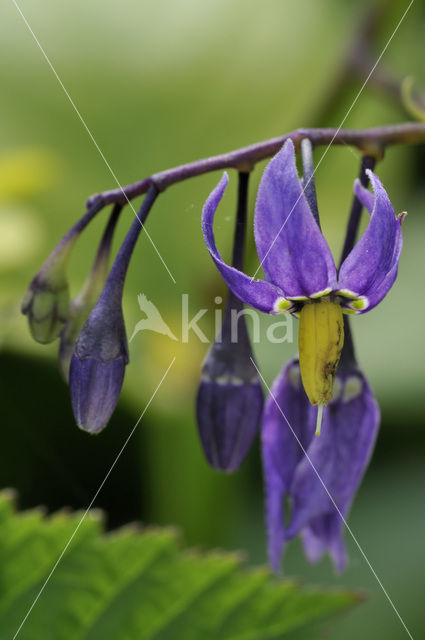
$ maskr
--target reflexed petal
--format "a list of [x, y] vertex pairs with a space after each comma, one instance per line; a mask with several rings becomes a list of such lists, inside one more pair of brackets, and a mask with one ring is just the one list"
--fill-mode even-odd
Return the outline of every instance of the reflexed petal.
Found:
[[[289, 495], [295, 469], [304, 455], [297, 438], [306, 449], [315, 431], [315, 409], [310, 404], [302, 386], [298, 360], [292, 360], [284, 368], [275, 381], [265, 405], [262, 427], [262, 450], [266, 497], [266, 519], [268, 538], [268, 549], [270, 562], [275, 571], [279, 571], [281, 557], [285, 539], [283, 506], [285, 496]], [[289, 425], [294, 429], [297, 439], [293, 434]]]
[[356, 196], [360, 201], [361, 203], [366, 209], [371, 216], [372, 214], [375, 202], [375, 195], [370, 192], [367, 188], [362, 185], [359, 179], [356, 179], [354, 183], [354, 192]]
[[363, 313], [372, 309], [386, 296], [394, 283], [397, 277], [399, 261], [402, 245], [402, 237], [400, 231], [398, 246], [396, 247], [394, 265], [382, 281], [371, 290], [368, 294], [368, 307], [363, 311], [359, 311], [359, 313]]
[[203, 209], [202, 220], [202, 225], [205, 241], [208, 249], [217, 267], [226, 283], [236, 296], [246, 303], [262, 311], [269, 313], [276, 313], [275, 305], [283, 295], [279, 288], [268, 282], [253, 279], [235, 268], [228, 265], [224, 262], [216, 247], [213, 230], [213, 221], [215, 212], [220, 202], [228, 183], [228, 175], [225, 173], [216, 188], [212, 191], [205, 204]]
[[360, 313], [368, 311], [378, 304], [389, 291], [396, 278], [402, 243], [401, 224], [404, 216], [396, 217], [388, 196], [380, 181], [370, 169], [368, 172], [374, 192], [374, 196], [369, 192], [356, 180], [355, 187], [356, 195], [372, 215], [369, 224], [365, 232], [341, 266], [338, 282], [338, 288], [351, 291], [358, 295], [367, 298], [367, 306], [357, 311]]
[[262, 177], [257, 196], [255, 218], [255, 236], [258, 254], [267, 279], [282, 289], [286, 297], [309, 296], [335, 288], [336, 280], [336, 268], [331, 252], [313, 216], [302, 191], [300, 180], [297, 173], [293, 142], [289, 139], [278, 154], [269, 162]]
[[[293, 501], [293, 512], [291, 522], [286, 533], [286, 539], [293, 538], [308, 527], [304, 540], [307, 545], [311, 542], [311, 558], [320, 557], [320, 546], [317, 537], [323, 542], [323, 549], [330, 550], [338, 568], [343, 566], [344, 551], [341, 538], [342, 530], [333, 519], [340, 516], [335, 508], [335, 504], [345, 518], [371, 455], [377, 432], [379, 421], [379, 410], [368, 383], [359, 371], [340, 375], [336, 378], [341, 382], [341, 389], [337, 398], [325, 409], [322, 436], [313, 438], [307, 450], [308, 457], [303, 458], [296, 469], [290, 491]], [[332, 501], [327, 492], [332, 496]]]

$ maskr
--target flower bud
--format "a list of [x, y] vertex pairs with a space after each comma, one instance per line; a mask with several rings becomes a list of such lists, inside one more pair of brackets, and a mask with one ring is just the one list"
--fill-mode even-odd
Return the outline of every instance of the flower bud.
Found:
[[90, 432], [98, 432], [108, 423], [118, 401], [124, 377], [125, 367], [128, 362], [128, 353], [124, 322], [121, 311], [121, 307], [115, 312], [108, 311], [107, 304], [98, 304], [90, 315], [79, 335], [71, 361], [69, 375], [71, 399], [75, 418], [79, 427]]
[[22, 314], [27, 315], [31, 333], [35, 340], [43, 344], [49, 343], [59, 336], [69, 316], [70, 306], [69, 287], [66, 272], [70, 255], [76, 241], [82, 231], [103, 206], [101, 199], [96, 199], [90, 208], [65, 235], [47, 259], [32, 281], [24, 297], [21, 307]]
[[62, 375], [67, 382], [69, 378], [69, 371], [71, 359], [74, 349], [75, 343], [83, 326], [100, 295], [106, 279], [109, 261], [112, 240], [115, 229], [122, 207], [121, 205], [116, 205], [113, 210], [107, 224], [98, 249], [92, 268], [82, 289], [71, 303], [69, 315], [67, 322], [60, 335], [59, 354], [59, 363]]
[[[263, 405], [263, 392], [254, 361], [241, 300], [230, 290], [221, 332], [212, 346], [203, 365], [201, 381], [197, 397], [197, 421], [200, 438], [208, 462], [216, 469], [229, 472], [235, 471], [242, 463], [251, 445], [259, 426]], [[242, 269], [246, 228], [249, 173], [239, 171], [239, 177], [236, 219], [233, 247], [232, 265], [236, 269]]]
[[22, 314], [27, 315], [31, 334], [35, 340], [43, 344], [53, 341], [59, 334], [67, 320], [69, 313], [69, 287], [66, 275], [66, 269], [70, 247], [67, 246], [52, 254], [32, 281], [24, 297], [21, 308]]
[[128, 348], [122, 308], [122, 296], [126, 274], [135, 245], [148, 214], [158, 194], [156, 187], [152, 185], [143, 202], [138, 215], [132, 224], [116, 257], [101, 294], [80, 332], [72, 355], [69, 373], [69, 381], [71, 400], [75, 418], [79, 427], [93, 433], [98, 432], [106, 426], [117, 404], [124, 378], [125, 368], [128, 362]]
[[256, 369], [251, 359], [252, 353], [244, 316], [239, 319], [237, 342], [232, 342], [229, 327], [231, 309], [229, 308], [223, 325], [222, 336], [214, 342], [203, 365], [201, 381], [197, 397], [197, 419], [199, 435], [208, 462], [216, 469], [229, 472], [235, 471], [242, 463], [251, 445], [259, 426], [263, 404], [263, 393]]

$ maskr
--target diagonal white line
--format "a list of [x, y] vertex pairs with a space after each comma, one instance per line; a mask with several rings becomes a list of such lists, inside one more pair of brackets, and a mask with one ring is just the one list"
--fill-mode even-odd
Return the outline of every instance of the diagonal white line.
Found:
[[252, 357], [250, 357], [251, 361], [268, 392], [291, 431], [298, 444], [328, 496], [334, 507], [363, 557], [383, 592], [398, 618], [410, 639], [413, 640], [413, 638], [401, 616], [370, 562], [361, 546], [336, 503], [308, 454], [279, 404]]
[[375, 70], [389, 46], [407, 14], [415, 0], [411, 0], [391, 35], [380, 54], [377, 60], [373, 66], [348, 110], [318, 162], [312, 174], [309, 179], [303, 187], [302, 191], [272, 242], [270, 246], [253, 275], [251, 279], [251, 284], [254, 280], [256, 275], [266, 259], [293, 212], [295, 208], [315, 174], [329, 150], [348, 117], [366, 86]]
[[175, 285], [176, 281], [153, 240], [146, 228], [140, 220], [136, 211], [133, 205], [127, 196], [115, 173], [106, 158], [85, 121], [58, 74], [31, 27], [16, 1], [12, 1], [37, 45], [58, 82], [90, 138], [122, 193], [133, 212], [136, 218], [138, 218], [141, 225], [151, 244], [169, 275]]
[[16, 639], [31, 612], [38, 601], [48, 583], [71, 543], [94, 503], [99, 494], [109, 477], [143, 417], [164, 381], [168, 373], [175, 362], [176, 358], [174, 356], [171, 362], [151, 396], [148, 402], [116, 457], [95, 494], [86, 510], [77, 525], [47, 577], [30, 607], [13, 637], [13, 640]]

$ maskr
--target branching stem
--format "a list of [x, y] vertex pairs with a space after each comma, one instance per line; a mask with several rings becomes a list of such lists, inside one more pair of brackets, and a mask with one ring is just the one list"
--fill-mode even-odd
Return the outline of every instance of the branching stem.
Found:
[[291, 138], [298, 151], [302, 138], [309, 138], [313, 146], [346, 145], [354, 147], [360, 150], [362, 154], [380, 158], [388, 146], [399, 144], [416, 144], [425, 142], [425, 123], [406, 123], [359, 130], [337, 129], [333, 128], [321, 129], [298, 129], [283, 136], [274, 138], [219, 155], [199, 160], [157, 173], [125, 187], [103, 192], [90, 198], [87, 203], [89, 207], [96, 201], [101, 200], [103, 205], [118, 203], [124, 205], [129, 201], [147, 192], [150, 186], [154, 185], [158, 191], [163, 191], [171, 185], [196, 176], [219, 170], [232, 168], [237, 170], [246, 172], [250, 170], [259, 162], [276, 154], [287, 139]]

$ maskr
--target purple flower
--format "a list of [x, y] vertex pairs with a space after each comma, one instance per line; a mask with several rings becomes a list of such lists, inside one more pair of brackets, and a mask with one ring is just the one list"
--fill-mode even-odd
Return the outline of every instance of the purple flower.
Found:
[[280, 151], [268, 164], [262, 177], [257, 196], [254, 227], [257, 250], [265, 275], [265, 280], [255, 280], [234, 267], [227, 265], [216, 248], [213, 231], [213, 218], [228, 183], [228, 178], [226, 173], [206, 201], [203, 212], [203, 232], [208, 249], [224, 280], [235, 295], [248, 304], [262, 311], [273, 314], [289, 312], [300, 317], [299, 349], [301, 373], [304, 387], [312, 404], [325, 406], [331, 398], [333, 382], [343, 344], [342, 312], [349, 314], [362, 314], [376, 306], [388, 292], [396, 278], [402, 244], [401, 225], [404, 215], [396, 217], [386, 192], [376, 174], [368, 170], [374, 193], [370, 193], [356, 180], [354, 190], [357, 197], [370, 213], [370, 222], [365, 232], [343, 263], [338, 275], [333, 257], [308, 204], [296, 168], [293, 142], [289, 139]]
[[[197, 397], [197, 421], [200, 438], [206, 456], [210, 464], [217, 469], [229, 472], [235, 471], [242, 463], [251, 445], [259, 426], [263, 405], [263, 392], [256, 368], [253, 363], [253, 355], [244, 316], [236, 316], [242, 306], [239, 300], [233, 300], [233, 304], [228, 305], [220, 337], [213, 344], [203, 365], [201, 382]], [[237, 328], [237, 336], [233, 335], [232, 324]]]
[[[334, 395], [324, 413], [324, 429], [321, 438], [315, 438], [315, 413], [302, 387], [298, 360], [294, 359], [287, 364], [274, 383], [265, 407], [262, 430], [262, 445], [266, 492], [266, 515], [269, 557], [272, 567], [279, 572], [282, 552], [287, 541], [301, 534], [306, 555], [314, 563], [328, 550], [338, 572], [344, 568], [347, 560], [343, 537], [344, 522], [353, 499], [371, 455], [379, 424], [379, 409], [367, 381], [355, 364], [342, 365], [335, 379]], [[285, 499], [290, 510], [289, 524], [285, 525], [284, 509]]]
[[266, 276], [266, 280], [255, 280], [224, 263], [215, 245], [212, 227], [214, 215], [228, 183], [228, 178], [226, 173], [208, 198], [203, 211], [203, 231], [208, 250], [227, 284], [237, 296], [250, 305], [268, 313], [277, 313], [299, 309], [300, 304], [328, 295], [334, 297], [344, 310], [357, 314], [368, 311], [379, 303], [388, 292], [395, 280], [402, 245], [401, 226], [403, 216], [396, 217], [388, 197], [379, 179], [372, 171], [368, 171], [374, 192], [374, 196], [356, 180], [354, 187], [356, 195], [371, 215], [371, 220], [364, 234], [342, 265], [338, 276], [332, 255], [306, 201], [296, 169], [293, 141], [288, 140], [280, 151], [268, 164], [264, 172], [257, 195], [255, 218], [255, 237], [258, 254]]

